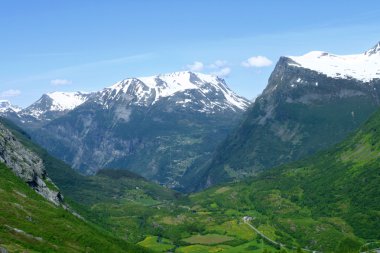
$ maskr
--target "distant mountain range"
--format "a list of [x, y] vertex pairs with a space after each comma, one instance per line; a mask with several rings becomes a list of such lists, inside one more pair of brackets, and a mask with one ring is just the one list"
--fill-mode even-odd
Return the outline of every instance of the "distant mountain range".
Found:
[[53, 120], [61, 116], [74, 109], [78, 106], [85, 102], [92, 95], [91, 93], [77, 92], [53, 92], [42, 95], [42, 97], [31, 105], [23, 109], [17, 106], [12, 105], [9, 101], [3, 100], [0, 104], [0, 113], [1, 115], [13, 120], [16, 123], [21, 126], [23, 125], [28, 128], [38, 127], [49, 121]]
[[92, 174], [103, 168], [126, 168], [170, 187], [177, 187], [179, 178], [187, 171], [207, 161], [218, 144], [239, 120], [242, 114], [250, 106], [250, 101], [237, 95], [229, 89], [224, 80], [215, 76], [185, 71], [149, 77], [126, 79], [97, 92], [87, 93], [75, 92], [71, 93], [56, 92], [43, 95], [38, 101], [23, 110], [6, 112], [2, 114], [30, 132], [33, 139], [49, 150], [53, 155], [64, 160], [83, 173]]
[[[59, 117], [81, 105], [89, 100], [98, 104], [102, 104], [104, 108], [110, 107], [113, 101], [122, 99], [129, 105], [145, 107], [152, 106], [158, 102], [164, 100], [169, 100], [184, 108], [188, 108], [194, 111], [206, 113], [214, 113], [218, 111], [223, 111], [230, 110], [234, 111], [245, 110], [251, 102], [246, 99], [237, 95], [229, 89], [224, 80], [212, 75], [184, 71], [150, 77], [130, 78], [121, 81], [100, 91], [94, 92], [55, 92], [44, 94], [41, 98], [25, 109], [12, 105], [8, 100], [0, 100], [0, 113], [13, 112], [17, 113], [18, 119], [22, 123], [33, 123], [40, 121], [41, 124]], [[194, 92], [200, 94], [191, 94]]]
[[75, 92], [56, 92], [43, 95], [37, 102], [22, 110], [4, 102], [0, 113], [28, 131], [32, 138], [55, 156], [70, 164], [76, 169], [86, 174], [93, 174], [100, 169], [109, 168], [127, 169], [167, 186], [187, 191], [192, 191], [230, 180], [238, 180], [275, 166], [305, 157], [339, 142], [364, 122], [379, 106], [380, 92], [380, 43], [367, 51], [356, 55], [336, 55], [315, 50], [302, 56], [281, 57], [276, 66], [263, 93], [253, 103], [231, 91], [223, 79], [214, 76], [185, 71], [149, 77], [129, 78], [96, 92], [87, 93]]

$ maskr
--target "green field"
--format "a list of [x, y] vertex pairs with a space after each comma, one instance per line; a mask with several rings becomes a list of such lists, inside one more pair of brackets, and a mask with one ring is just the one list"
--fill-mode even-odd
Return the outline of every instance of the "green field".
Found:
[[151, 249], [157, 252], [166, 252], [174, 248], [175, 246], [168, 240], [164, 238], [161, 238], [157, 236], [148, 236], [142, 241], [138, 243], [138, 245]]
[[234, 239], [233, 237], [223, 235], [215, 234], [207, 234], [205, 235], [194, 235], [188, 238], [183, 239], [183, 241], [192, 244], [198, 244], [209, 245], [222, 244], [222, 243], [230, 241]]

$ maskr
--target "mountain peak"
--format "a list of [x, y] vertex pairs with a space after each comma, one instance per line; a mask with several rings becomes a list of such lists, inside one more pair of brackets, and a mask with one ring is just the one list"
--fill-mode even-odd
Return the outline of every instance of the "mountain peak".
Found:
[[[135, 104], [147, 106], [154, 104], [163, 98], [167, 98], [182, 94], [183, 101], [176, 101], [180, 104], [183, 104], [184, 107], [192, 101], [195, 101], [200, 99], [205, 100], [203, 104], [211, 104], [223, 107], [245, 109], [249, 106], [249, 101], [237, 95], [229, 89], [224, 80], [214, 75], [210, 75], [206, 74], [188, 71], [180, 71], [152, 76], [128, 78], [100, 91], [107, 95], [103, 97], [102, 102], [110, 99], [125, 98], [125, 94], [134, 97]], [[202, 95], [197, 100], [190, 94], [195, 91]], [[211, 107], [204, 111], [214, 111]], [[217, 102], [216, 105], [212, 103]]]
[[205, 74], [197, 72], [185, 71], [177, 71], [179, 72], [165, 73], [153, 76], [141, 77], [135, 79], [137, 79], [145, 83], [145, 81], [148, 85], [150, 84], [153, 86], [157, 85], [157, 84], [156, 80], [160, 80], [163, 81], [169, 85], [182, 86], [186, 86], [190, 83], [193, 84], [189, 86], [191, 86], [196, 85], [202, 83], [216, 83], [221, 80], [221, 79], [214, 75]]
[[364, 53], [366, 55], [370, 56], [374, 54], [380, 54], [380, 40], [376, 45]]
[[20, 107], [12, 105], [10, 101], [8, 100], [0, 100], [0, 112], [3, 113], [9, 111], [19, 112], [21, 109]]
[[20, 112], [25, 115], [29, 115], [37, 119], [41, 119], [46, 113], [51, 112], [66, 112], [73, 109], [87, 101], [87, 100], [92, 93], [81, 92], [77, 91], [78, 92], [54, 92], [43, 94], [40, 99]]
[[85, 102], [89, 93], [76, 91], [78, 92], [55, 92], [47, 93], [46, 95], [53, 100], [52, 101], [52, 102], [50, 110], [54, 111], [58, 111], [71, 110]]

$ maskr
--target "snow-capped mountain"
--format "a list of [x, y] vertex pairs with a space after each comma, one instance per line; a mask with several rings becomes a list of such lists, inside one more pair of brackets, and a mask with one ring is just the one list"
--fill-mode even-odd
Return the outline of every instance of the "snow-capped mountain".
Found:
[[[38, 120], [48, 119], [51, 120], [52, 114], [57, 113], [60, 115], [63, 113], [71, 110], [82, 104], [90, 97], [91, 93], [77, 92], [54, 92], [45, 94], [38, 100], [34, 103], [28, 107], [18, 113], [22, 116], [29, 116], [33, 117]], [[50, 114], [50, 116], [47, 115]]]
[[6, 100], [0, 100], [0, 113], [12, 112], [16, 112], [16, 113], [22, 110], [23, 109], [19, 107], [11, 104], [10, 101]]
[[380, 41], [371, 49], [361, 54], [347, 55], [336, 55], [321, 51], [313, 51], [301, 56], [289, 56], [289, 58], [295, 62], [289, 64], [289, 65], [313, 70], [333, 78], [347, 79], [352, 78], [364, 82], [370, 82], [371, 80], [380, 78]]
[[171, 187], [178, 186], [178, 180], [188, 170], [197, 167], [208, 159], [217, 145], [228, 133], [238, 121], [251, 102], [230, 90], [224, 80], [216, 76], [185, 71], [148, 77], [128, 78], [96, 92], [88, 93], [68, 93], [56, 92], [43, 95], [38, 101], [19, 113], [24, 128], [28, 128], [32, 138], [53, 154], [84, 173], [92, 174], [103, 168], [125, 168], [151, 179]]
[[[216, 76], [185, 71], [148, 77], [132, 78], [127, 78], [97, 92], [88, 93], [84, 92], [54, 92], [45, 94], [38, 100], [23, 110], [12, 107], [15, 112], [17, 112], [20, 122], [29, 123], [34, 123], [40, 126], [45, 121], [50, 121], [63, 115], [83, 104], [87, 101], [103, 105], [103, 109], [108, 109], [116, 103], [131, 106], [140, 106], [147, 107], [152, 106], [162, 101], [169, 103], [174, 103], [179, 107], [190, 109], [200, 112], [209, 113], [230, 110], [236, 111], [245, 110], [251, 102], [246, 99], [237, 95], [229, 89], [224, 80]], [[4, 106], [0, 108], [1, 113], [2, 108], [10, 108], [4, 100]]]
[[281, 57], [270, 77], [267, 86], [245, 115], [245, 119], [239, 126], [220, 146], [209, 165], [204, 168], [204, 172], [199, 172], [192, 178], [190, 174], [184, 183], [193, 181], [200, 178], [200, 188], [236, 178], [243, 178], [256, 173], [261, 170], [269, 169], [288, 162], [302, 158], [329, 147], [341, 141], [365, 121], [380, 107], [380, 42], [376, 46], [362, 54], [341, 56], [329, 53], [315, 51], [302, 56], [295, 56]]
[[190, 72], [184, 71], [147, 77], [133, 78], [129, 78], [119, 82], [97, 93], [97, 102], [107, 106], [108, 102], [122, 99], [130, 104], [141, 106], [151, 106], [163, 100], [175, 100], [176, 104], [182, 107], [189, 107], [197, 105], [197, 110], [201, 112], [212, 113], [216, 111], [231, 110], [244, 110], [251, 104], [246, 99], [237, 95], [229, 89], [224, 80], [216, 76]]

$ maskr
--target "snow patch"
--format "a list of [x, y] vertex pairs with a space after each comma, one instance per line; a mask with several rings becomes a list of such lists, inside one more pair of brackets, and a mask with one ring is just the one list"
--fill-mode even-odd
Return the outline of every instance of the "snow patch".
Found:
[[371, 80], [380, 78], [380, 42], [376, 46], [362, 54], [348, 55], [336, 55], [321, 51], [313, 51], [301, 56], [289, 56], [289, 58], [295, 62], [288, 65], [313, 70], [333, 78], [348, 79], [356, 79], [363, 82], [370, 82]]
[[88, 97], [88, 93], [80, 92], [53, 92], [47, 94], [52, 100], [52, 104], [50, 108], [51, 111], [60, 111], [71, 110], [78, 106], [82, 104], [86, 101]]
[[0, 100], [0, 113], [4, 113], [6, 112], [13, 111], [17, 113], [23, 109], [17, 106], [12, 105], [10, 101], [6, 100]]
[[[182, 94], [190, 95], [186, 92], [193, 90], [198, 90], [208, 100], [211, 94], [215, 95], [222, 94], [227, 105], [229, 105], [228, 108], [235, 110], [236, 108], [244, 110], [249, 106], [249, 102], [245, 99], [237, 95], [230, 90], [222, 79], [214, 75], [209, 75], [187, 71], [173, 73], [147, 77], [131, 78], [118, 82], [102, 91], [105, 95], [102, 96], [104, 101], [110, 99], [115, 99], [119, 97], [124, 93], [133, 94], [136, 98], [135, 104], [147, 106], [154, 104], [163, 98], [171, 97], [181, 92]], [[197, 102], [185, 98], [183, 101], [178, 101], [177, 104], [187, 104], [193, 102]], [[207, 111], [214, 109], [210, 108]]]

